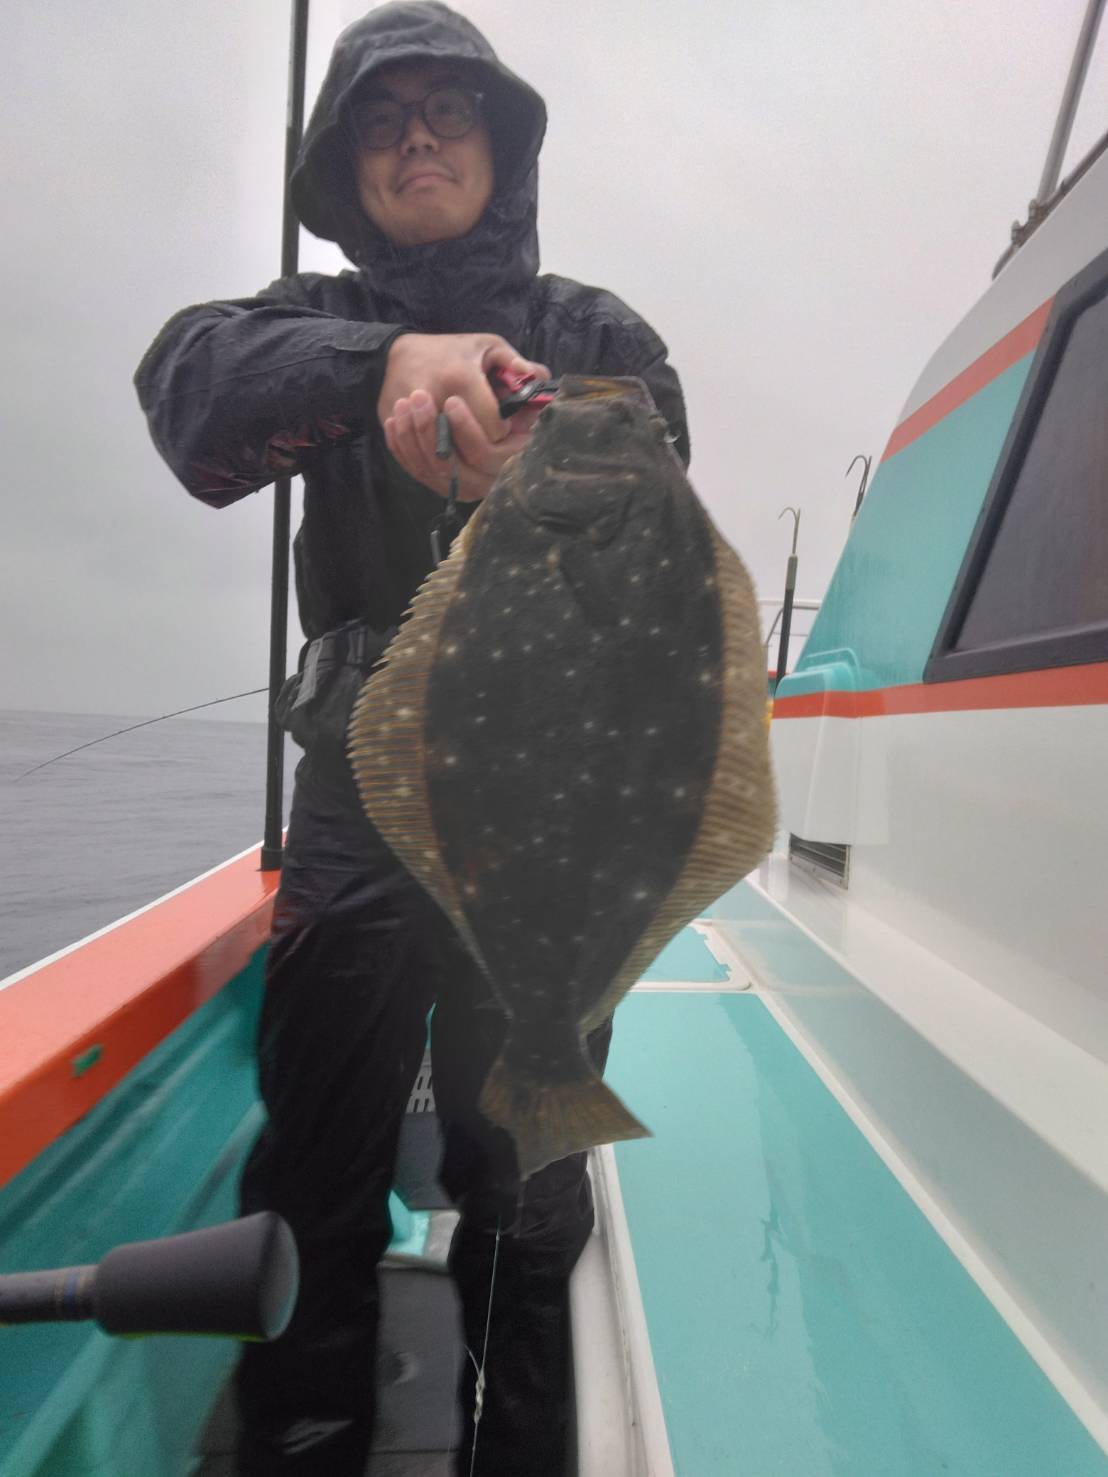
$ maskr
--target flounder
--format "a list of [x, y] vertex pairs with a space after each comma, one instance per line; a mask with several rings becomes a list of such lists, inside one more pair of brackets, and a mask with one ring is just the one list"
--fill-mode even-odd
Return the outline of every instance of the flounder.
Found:
[[576, 1150], [648, 1133], [597, 1075], [583, 1049], [584, 1036], [607, 1017], [669, 939], [758, 863], [773, 841], [775, 806], [765, 722], [765, 666], [754, 593], [743, 565], [711, 523], [668, 442], [667, 429], [641, 382], [565, 377], [556, 400], [541, 414], [524, 451], [509, 463], [444, 560], [416, 594], [408, 617], [359, 696], [349, 729], [349, 753], [363, 808], [398, 857], [445, 911], [485, 975], [508, 1020], [505, 1042], [480, 1096], [480, 1111], [514, 1137], [521, 1177]]

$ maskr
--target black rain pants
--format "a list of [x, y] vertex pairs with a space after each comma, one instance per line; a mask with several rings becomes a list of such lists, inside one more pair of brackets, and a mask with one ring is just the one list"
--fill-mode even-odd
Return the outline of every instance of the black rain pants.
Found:
[[[275, 1344], [245, 1346], [236, 1377], [241, 1426], [239, 1477], [363, 1477], [372, 1438], [378, 1300], [375, 1268], [392, 1234], [387, 1206], [402, 1115], [425, 1048], [427, 1015], [433, 1003], [433, 1082], [445, 1143], [441, 1179], [462, 1216], [449, 1255], [462, 1306], [465, 1343], [481, 1361], [497, 1226], [501, 1225], [476, 1468], [483, 1477], [565, 1477], [569, 1383], [568, 1278], [594, 1222], [584, 1154], [561, 1161], [528, 1178], [521, 1196], [511, 1139], [481, 1118], [475, 1104], [504, 1032], [503, 1016], [451, 926], [399, 864], [362, 813], [344, 759], [326, 751], [300, 761], [269, 951], [258, 1045], [259, 1085], [269, 1117], [242, 1175], [241, 1213], [275, 1209], [293, 1228], [301, 1259], [301, 1291], [290, 1327]], [[465, 1356], [460, 1391], [464, 1430], [456, 1471], [468, 1475], [473, 1428], [475, 1365]], [[609, 1022], [589, 1039], [594, 1062], [602, 1071], [612, 1030]]]

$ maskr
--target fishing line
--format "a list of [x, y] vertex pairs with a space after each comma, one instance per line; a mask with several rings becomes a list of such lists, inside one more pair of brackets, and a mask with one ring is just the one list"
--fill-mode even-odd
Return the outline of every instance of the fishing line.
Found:
[[[474, 1477], [478, 1432], [478, 1428], [483, 1410], [484, 1396], [486, 1388], [486, 1364], [499, 1250], [503, 1227], [503, 1213], [498, 1214], [498, 1221], [490, 1279], [489, 1296], [481, 1362], [479, 1366], [471, 1350], [466, 1349], [477, 1374], [474, 1405], [474, 1428], [469, 1471], [469, 1477]], [[522, 1214], [528, 1181], [522, 1180], [519, 1185], [514, 1218], [509, 1230], [510, 1235], [522, 1235]]]
[[64, 758], [110, 739], [171, 718], [249, 696], [268, 692], [268, 686], [194, 705], [130, 725], [85, 742], [52, 757], [13, 778], [10, 782], [14, 783]]
[[474, 1426], [469, 1469], [469, 1477], [474, 1477], [479, 1427], [482, 1414], [486, 1384], [486, 1364], [499, 1250], [502, 1232], [502, 1216], [498, 1216], [498, 1221], [494, 1248], [481, 1363], [479, 1367], [471, 1350], [466, 1349], [476, 1369], [476, 1379], [474, 1405]]

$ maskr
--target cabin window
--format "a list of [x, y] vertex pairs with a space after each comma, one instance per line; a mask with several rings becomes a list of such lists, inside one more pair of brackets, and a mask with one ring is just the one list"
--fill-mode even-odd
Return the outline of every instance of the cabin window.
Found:
[[924, 678], [945, 680], [1108, 660], [1108, 256], [1106, 252], [1058, 296]]

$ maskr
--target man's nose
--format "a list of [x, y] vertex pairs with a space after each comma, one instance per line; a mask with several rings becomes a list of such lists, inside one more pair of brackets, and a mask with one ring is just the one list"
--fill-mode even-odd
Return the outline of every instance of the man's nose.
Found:
[[402, 153], [410, 153], [429, 148], [437, 152], [438, 140], [428, 127], [420, 113], [413, 109], [408, 116], [400, 147]]

